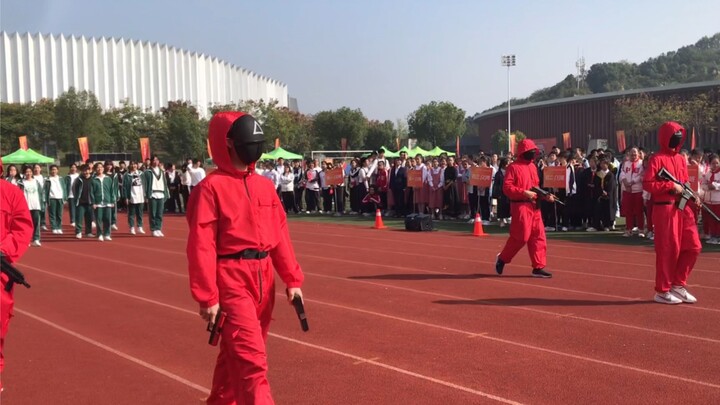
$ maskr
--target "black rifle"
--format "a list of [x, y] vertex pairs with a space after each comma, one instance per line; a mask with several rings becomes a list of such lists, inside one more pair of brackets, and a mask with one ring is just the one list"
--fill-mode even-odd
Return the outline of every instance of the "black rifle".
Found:
[[658, 173], [657, 177], [662, 180], [669, 181], [683, 187], [680, 199], [677, 204], [678, 209], [683, 210], [687, 204], [688, 201], [693, 200], [699, 205], [712, 217], [717, 221], [720, 222], [720, 218], [702, 202], [700, 197], [694, 192], [688, 183], [683, 184], [663, 167]]
[[309, 329], [309, 327], [306, 314], [305, 315], [304, 305], [302, 299], [299, 295], [295, 294], [292, 300], [292, 303], [294, 307], [301, 325], [302, 330], [306, 333]]
[[207, 329], [210, 333], [209, 344], [216, 347], [219, 341], [222, 330], [226, 317], [226, 313], [219, 309], [215, 317], [214, 321], [208, 324]]
[[532, 191], [546, 198], [549, 196], [551, 196], [554, 198], [555, 202], [561, 205], [565, 206], [565, 203], [561, 201], [558, 197], [546, 190], [544, 190], [538, 187], [532, 187], [531, 190]]
[[1, 272], [7, 275], [9, 280], [5, 287], [6, 292], [10, 292], [14, 284], [20, 284], [28, 288], [32, 287], [26, 282], [24, 275], [7, 260], [4, 254], [0, 253], [0, 260], [1, 264], [0, 266]]

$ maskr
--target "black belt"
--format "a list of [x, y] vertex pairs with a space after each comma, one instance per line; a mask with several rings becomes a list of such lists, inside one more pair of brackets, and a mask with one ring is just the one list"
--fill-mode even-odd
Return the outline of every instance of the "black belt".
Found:
[[657, 205], [671, 205], [675, 203], [671, 201], [662, 201], [660, 202], [655, 202], [652, 204]]
[[268, 256], [268, 252], [259, 251], [254, 249], [247, 249], [236, 253], [225, 255], [218, 255], [218, 259], [226, 259], [237, 260], [241, 259], [246, 260], [260, 260], [265, 258]]

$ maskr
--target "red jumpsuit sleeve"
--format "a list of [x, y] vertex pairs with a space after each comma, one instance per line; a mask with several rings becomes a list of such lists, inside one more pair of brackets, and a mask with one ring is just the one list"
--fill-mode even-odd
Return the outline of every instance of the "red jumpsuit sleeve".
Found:
[[660, 195], [668, 195], [674, 188], [673, 182], [657, 180], [657, 174], [661, 168], [661, 161], [654, 155], [650, 160], [647, 168], [644, 173], [643, 182], [643, 188], [653, 196]]
[[519, 174], [516, 166], [512, 165], [507, 169], [503, 185], [503, 192], [509, 199], [514, 200], [520, 200], [525, 199], [524, 193], [525, 189], [516, 185], [519, 179]]
[[217, 263], [216, 234], [218, 218], [217, 211], [217, 206], [213, 190], [202, 183], [194, 188], [190, 196], [186, 216], [189, 227], [189, 232], [187, 248], [188, 268], [191, 292], [194, 299], [205, 309], [219, 303], [217, 283]]
[[296, 258], [293, 247], [291, 242], [287, 225], [286, 214], [276, 194], [272, 194], [277, 201], [277, 218], [279, 219], [278, 228], [278, 243], [270, 252], [270, 256], [274, 267], [282, 280], [288, 288], [301, 288], [304, 278], [301, 268]]
[[25, 252], [28, 248], [31, 241], [34, 228], [27, 203], [20, 189], [11, 191], [10, 189], [3, 190], [3, 193], [7, 193], [11, 195], [0, 196], [3, 200], [8, 202], [9, 207], [2, 207], [3, 215], [10, 215], [11, 220], [2, 219], [3, 224], [8, 223], [10, 224], [0, 244], [0, 248], [10, 263], [17, 261]]

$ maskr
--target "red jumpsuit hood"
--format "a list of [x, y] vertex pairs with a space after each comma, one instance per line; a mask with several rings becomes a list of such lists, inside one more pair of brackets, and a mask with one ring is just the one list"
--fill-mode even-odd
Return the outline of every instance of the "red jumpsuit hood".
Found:
[[[686, 130], [679, 123], [670, 121], [664, 124], [659, 128], [658, 132], [659, 144], [661, 151], [665, 153], [674, 154], [679, 152], [686, 139]], [[677, 131], [681, 131], [683, 135], [682, 136], [682, 140], [676, 148], [672, 149], [668, 146], [671, 138]]]
[[213, 160], [218, 169], [227, 173], [238, 176], [243, 176], [255, 171], [255, 163], [249, 164], [247, 172], [242, 172], [235, 167], [232, 161], [227, 145], [227, 135], [233, 124], [237, 119], [247, 114], [243, 112], [218, 112], [210, 119], [208, 134]]
[[517, 150], [517, 155], [522, 156], [525, 152], [538, 149], [535, 143], [530, 139], [523, 139], [519, 144]]

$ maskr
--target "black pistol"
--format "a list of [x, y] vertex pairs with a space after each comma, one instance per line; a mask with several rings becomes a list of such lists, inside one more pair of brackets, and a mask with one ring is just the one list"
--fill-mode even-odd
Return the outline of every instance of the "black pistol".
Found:
[[6, 292], [10, 292], [14, 284], [21, 284], [27, 288], [31, 287], [25, 279], [24, 275], [11, 264], [1, 252], [0, 254], [0, 268], [1, 272], [7, 275], [9, 280], [5, 287]]
[[301, 325], [301, 329], [305, 332], [309, 331], [309, 327], [306, 314], [305, 313], [304, 305], [301, 296], [295, 294], [292, 300], [292, 304], [296, 312]]
[[217, 346], [219, 341], [224, 323], [226, 318], [226, 314], [221, 310], [219, 310], [215, 317], [214, 322], [208, 324], [207, 329], [210, 333], [209, 341], [208, 343], [213, 346]]

